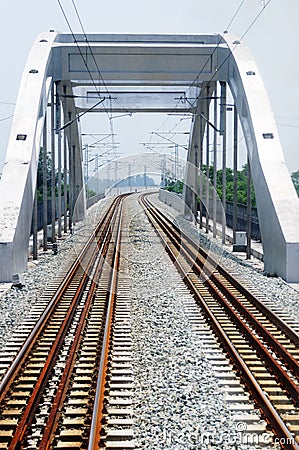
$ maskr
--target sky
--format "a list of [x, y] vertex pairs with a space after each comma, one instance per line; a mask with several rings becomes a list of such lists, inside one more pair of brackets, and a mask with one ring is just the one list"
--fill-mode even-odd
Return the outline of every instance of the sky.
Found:
[[[170, 2], [155, 0], [144, 2], [133, 0], [117, 0], [106, 2], [98, 0], [74, 0], [86, 33], [92, 32], [101, 33], [195, 33], [221, 33], [226, 30], [239, 36], [244, 36], [243, 40], [248, 46], [257, 63], [265, 84], [276, 120], [287, 166], [290, 172], [299, 170], [299, 90], [297, 78], [299, 71], [298, 45], [299, 39], [299, 0], [208, 0], [174, 0]], [[25, 0], [11, 0], [7, 2], [1, 2], [0, 11], [1, 22], [0, 37], [1, 54], [0, 89], [0, 173], [4, 162], [11, 123], [20, 82], [25, 63], [33, 42], [39, 33], [52, 29], [63, 32], [70, 32], [57, 0]], [[113, 130], [116, 134], [115, 140], [120, 142], [120, 152], [124, 154], [142, 152], [144, 148], [141, 143], [150, 141], [152, 131], [168, 131], [179, 118], [168, 118], [164, 115], [134, 115], [113, 120]], [[60, 0], [73, 31], [82, 32], [74, 11], [72, 0]], [[91, 133], [106, 132], [105, 125], [97, 114], [83, 131]], [[189, 121], [182, 121], [176, 129], [180, 131], [188, 130]], [[257, 20], [253, 23], [265, 4], [266, 6]], [[240, 6], [239, 11], [232, 22], [232, 18]]]

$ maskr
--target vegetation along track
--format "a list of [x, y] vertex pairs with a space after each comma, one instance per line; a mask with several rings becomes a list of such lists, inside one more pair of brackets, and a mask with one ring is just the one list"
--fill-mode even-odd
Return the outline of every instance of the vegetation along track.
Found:
[[112, 336], [112, 325], [114, 317], [120, 249], [122, 210], [123, 197], [118, 197], [98, 225], [45, 310], [1, 381], [0, 390], [0, 448], [16, 449], [81, 448], [97, 449], [101, 446], [100, 436], [105, 438], [104, 419], [103, 419], [106, 383], [109, 369], [108, 359]]
[[299, 368], [298, 359], [299, 351], [298, 347], [299, 338], [297, 333], [256, 298], [228, 273], [221, 267], [217, 265], [204, 249], [200, 248], [165, 215], [150, 202], [146, 193], [140, 199], [150, 220], [153, 224], [171, 258], [174, 262], [204, 313], [239, 375], [269, 426], [273, 431], [282, 448], [299, 450], [299, 389], [298, 384]]

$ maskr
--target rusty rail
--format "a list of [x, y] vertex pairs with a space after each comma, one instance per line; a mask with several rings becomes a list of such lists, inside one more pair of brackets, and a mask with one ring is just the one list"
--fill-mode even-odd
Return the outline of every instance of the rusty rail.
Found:
[[[197, 256], [197, 250], [191, 250], [184, 240], [194, 245], [193, 241], [182, 232], [160, 211], [147, 199], [147, 194], [141, 195], [141, 201], [150, 220], [153, 224], [157, 223], [161, 230], [156, 229], [168, 253], [197, 300], [222, 345], [228, 353], [234, 365], [240, 373], [249, 390], [253, 396], [257, 404], [263, 412], [274, 433], [280, 438], [285, 438], [283, 448], [290, 450], [299, 450], [298, 446], [289, 430], [272, 404], [265, 394], [248, 367], [231, 342], [190, 277], [177, 258], [177, 252], [181, 253], [184, 258], [188, 260], [194, 271], [208, 287], [209, 291], [225, 308], [234, 322], [238, 324], [238, 327], [264, 359], [273, 372], [284, 386], [294, 402], [298, 403], [298, 386], [276, 360], [269, 351], [240, 319], [234, 311], [234, 307], [242, 310], [248, 321], [252, 318], [252, 314], [239, 304], [237, 299], [217, 278], [211, 271], [205, 274]], [[265, 340], [272, 345], [282, 359], [298, 377], [295, 367], [298, 367], [298, 363], [291, 355], [283, 356], [285, 350], [269, 332], [265, 330]], [[264, 328], [261, 324], [257, 325], [257, 321], [253, 318], [254, 327], [264, 334]], [[242, 288], [242, 295], [250, 299], [253, 294], [247, 295], [246, 289]], [[200, 253], [213, 262], [203, 249], [199, 249]], [[169, 241], [175, 246], [176, 253], [169, 247]], [[228, 303], [226, 296], [233, 301], [233, 308]], [[294, 331], [290, 329], [290, 335], [294, 342]], [[256, 307], [260, 304], [255, 298], [253, 303]], [[218, 267], [218, 271], [223, 275], [225, 271]], [[288, 329], [287, 324], [283, 323], [282, 329]], [[230, 275], [229, 280], [233, 285], [234, 279]], [[276, 318], [276, 325], [280, 323], [280, 319]], [[263, 305], [263, 312], [268, 309]], [[213, 282], [209, 281], [209, 277], [213, 278]], [[237, 282], [235, 286], [241, 284]], [[215, 285], [220, 292], [215, 289]], [[273, 313], [268, 315], [272, 317]]]
[[[89, 282], [89, 276], [97, 260], [97, 266], [95, 275], [99, 275], [107, 249], [107, 243], [110, 239], [112, 234], [111, 229], [115, 220], [115, 212], [122, 198], [116, 198], [112, 206], [99, 223], [94, 233], [89, 239], [77, 259], [73, 264], [51, 301], [39, 320], [3, 379], [0, 386], [0, 398], [3, 403], [13, 383], [17, 378], [37, 342], [46, 330], [47, 324], [60, 301], [79, 270], [84, 256], [89, 258], [86, 268], [80, 276], [80, 282], [76, 292], [69, 306], [65, 317], [37, 380], [33, 390], [15, 430], [8, 448], [10, 450], [22, 447], [24, 438], [31, 424], [50, 375], [58, 356], [59, 351], [72, 322], [78, 304]], [[92, 280], [85, 308], [82, 313], [81, 318], [66, 366], [56, 395], [44, 433], [40, 448], [49, 448], [52, 433], [56, 426], [59, 416], [59, 408], [64, 397], [75, 355], [80, 342], [82, 332], [96, 286], [96, 282]], [[98, 256], [100, 250], [102, 256]]]
[[121, 232], [122, 213], [120, 213], [115, 240], [115, 246], [113, 260], [113, 265], [110, 278], [110, 292], [109, 292], [107, 309], [104, 333], [100, 363], [98, 374], [96, 390], [93, 412], [88, 445], [88, 450], [95, 450], [99, 449], [100, 436], [102, 427], [104, 404], [104, 395], [108, 362], [109, 350], [109, 346], [111, 335], [111, 329], [113, 322], [113, 316], [115, 305], [117, 285], [120, 254]]

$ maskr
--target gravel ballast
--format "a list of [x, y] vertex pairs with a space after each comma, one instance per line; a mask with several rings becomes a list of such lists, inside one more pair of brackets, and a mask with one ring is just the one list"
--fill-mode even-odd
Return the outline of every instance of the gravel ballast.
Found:
[[[129, 245], [124, 256], [128, 261], [128, 274], [131, 280], [132, 298], [131, 304], [132, 320], [133, 357], [132, 361], [136, 387], [136, 395], [134, 399], [135, 431], [137, 447], [144, 449], [180, 450], [217, 448], [226, 449], [238, 448], [243, 450], [258, 449], [258, 445], [250, 446], [237, 443], [238, 431], [209, 359], [206, 354], [199, 336], [192, 330], [186, 306], [192, 301], [191, 296], [165, 252], [162, 245], [138, 203], [135, 195], [126, 200], [125, 224], [128, 230]], [[75, 230], [75, 234], [59, 244], [59, 252], [57, 257], [50, 252], [41, 256], [38, 262], [24, 274], [25, 286], [21, 289], [10, 289], [0, 297], [0, 349], [30, 311], [46, 286], [66, 263], [74, 256], [95, 219], [93, 218], [78, 225]], [[214, 249], [219, 252], [220, 262], [235, 273], [241, 272], [243, 278], [272, 298], [274, 302], [298, 321], [299, 294], [280, 279], [270, 279], [262, 275], [262, 269], [256, 269], [246, 262], [239, 259], [220, 245], [218, 240], [210, 238]], [[180, 225], [198, 237], [196, 228], [172, 211]], [[212, 433], [215, 439], [206, 445], [201, 440], [204, 433]], [[170, 208], [160, 202], [155, 195], [155, 202], [169, 212]], [[263, 446], [264, 450], [273, 446]], [[206, 235], [201, 240], [207, 240]]]
[[[239, 449], [259, 448], [259, 445], [250, 446], [238, 442], [238, 423], [234, 419], [219, 385], [211, 363], [199, 337], [192, 329], [188, 316], [187, 306], [194, 301], [162, 247], [145, 215], [132, 199], [128, 199], [129, 209], [130, 250], [127, 256], [132, 293], [132, 311], [133, 369], [137, 388], [134, 404], [135, 428], [137, 447], [144, 449], [174, 449], [178, 450], [215, 448], [232, 449], [237, 445]], [[206, 435], [210, 435], [210, 440], [205, 441]]]
[[231, 253], [232, 245], [222, 245], [220, 238], [213, 238], [211, 233], [207, 235], [204, 231], [200, 232], [199, 227], [183, 218], [181, 214], [159, 200], [158, 195], [154, 194], [150, 198], [151, 201], [176, 221], [181, 229], [186, 232], [197, 242], [210, 249], [212, 256], [227, 270], [242, 279], [246, 285], [256, 292], [270, 300], [277, 309], [289, 315], [299, 327], [299, 318], [298, 314], [299, 306], [299, 291], [294, 288], [279, 277], [269, 277], [265, 276], [262, 262], [258, 261], [254, 258], [250, 260], [246, 260], [244, 254], [242, 256]]

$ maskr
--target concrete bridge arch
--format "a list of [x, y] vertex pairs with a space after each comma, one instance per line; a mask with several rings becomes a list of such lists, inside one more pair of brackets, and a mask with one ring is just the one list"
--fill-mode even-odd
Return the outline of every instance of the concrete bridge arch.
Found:
[[[57, 96], [59, 92], [63, 94], [60, 124], [52, 122], [51, 127], [52, 141], [59, 142], [60, 133], [65, 137], [72, 157], [69, 168], [73, 173], [73, 201], [83, 187], [82, 164], [82, 148], [78, 119], [79, 114], [91, 108], [95, 111], [126, 111], [128, 98], [137, 98], [131, 104], [131, 112], [179, 111], [193, 113], [195, 118], [202, 99], [201, 94], [208, 84], [212, 92], [214, 83], [225, 83], [230, 87], [238, 113], [251, 163], [263, 244], [266, 270], [279, 275], [288, 281], [299, 282], [299, 201], [286, 167], [275, 122], [264, 86], [255, 63], [246, 46], [235, 37], [228, 34], [192, 35], [115, 35], [91, 34], [86, 37], [78, 34], [75, 38], [69, 34], [50, 32], [39, 35], [29, 55], [21, 82], [0, 188], [0, 259], [1, 263], [0, 280], [11, 281], [12, 274], [24, 272], [27, 262], [27, 253], [35, 188], [38, 157], [41, 148], [48, 103], [55, 87]], [[195, 149], [199, 139], [195, 119], [191, 137], [188, 158], [191, 162], [195, 158]], [[103, 79], [111, 94], [108, 99], [103, 88]], [[79, 215], [83, 218], [85, 205], [83, 199]], [[192, 180], [187, 179], [187, 184], [192, 184]]]

